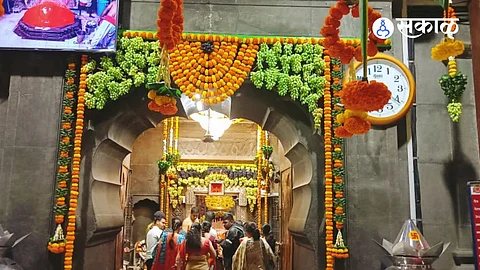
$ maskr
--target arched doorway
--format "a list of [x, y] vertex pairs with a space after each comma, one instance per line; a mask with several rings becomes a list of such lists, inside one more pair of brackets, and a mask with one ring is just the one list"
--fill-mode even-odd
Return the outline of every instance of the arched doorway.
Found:
[[[233, 95], [231, 117], [247, 119], [259, 125], [276, 136], [283, 146], [286, 156], [292, 165], [292, 206], [290, 218], [285, 223], [294, 239], [293, 268], [297, 269], [296, 265], [305, 269], [320, 269], [324, 264], [324, 247], [322, 243], [323, 233], [323, 151], [322, 138], [313, 131], [313, 123], [306, 109], [272, 92], [258, 90], [247, 82]], [[89, 130], [85, 135], [83, 151], [83, 195], [79, 205], [81, 209], [80, 224], [85, 225], [82, 229], [84, 242], [78, 241], [78, 245], [85, 249], [84, 254], [80, 254], [79, 263], [88, 262], [90, 265], [83, 265], [84, 270], [109, 264], [98, 259], [98, 254], [102, 254], [102, 260], [108, 260], [109, 256], [113, 257], [110, 261], [114, 261], [115, 254], [107, 255], [112, 237], [123, 225], [123, 213], [120, 206], [119, 190], [121, 186], [119, 182], [121, 165], [126, 155], [132, 152], [132, 147], [135, 140], [142, 132], [157, 125], [165, 116], [147, 110], [144, 92], [137, 91], [104, 110], [101, 114], [89, 116]], [[155, 190], [158, 186], [158, 182], [150, 181], [153, 183], [140, 183], [147, 189]], [[137, 183], [132, 178], [130, 194], [134, 194]], [[186, 116], [181, 109], [178, 116]], [[152, 192], [152, 196], [159, 195]]]

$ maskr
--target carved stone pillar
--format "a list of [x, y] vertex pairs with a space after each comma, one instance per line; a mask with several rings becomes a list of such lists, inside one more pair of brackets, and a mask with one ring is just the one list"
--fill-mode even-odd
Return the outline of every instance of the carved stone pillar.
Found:
[[191, 189], [187, 189], [185, 196], [185, 218], [189, 215], [191, 210], [196, 204], [196, 197], [194, 191]]

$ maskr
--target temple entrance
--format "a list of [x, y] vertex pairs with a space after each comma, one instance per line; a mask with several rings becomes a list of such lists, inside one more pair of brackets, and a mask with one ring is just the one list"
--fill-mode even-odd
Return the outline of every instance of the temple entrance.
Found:
[[[129, 161], [133, 190], [152, 182], [157, 184], [158, 195], [145, 194], [128, 194], [134, 199], [131, 213], [125, 212], [125, 227], [124, 242], [129, 248], [125, 250], [125, 264], [134, 267], [141, 267], [142, 261], [137, 259], [142, 257], [145, 249], [137, 248], [143, 244], [146, 229], [150, 222], [154, 211], [160, 210], [167, 215], [167, 222], [175, 217], [184, 219], [188, 217], [193, 207], [198, 208], [200, 223], [205, 219], [205, 215], [209, 210], [216, 215], [211, 225], [217, 232], [219, 242], [224, 236], [225, 232], [222, 221], [223, 216], [227, 213], [232, 213], [238, 223], [255, 222], [259, 228], [264, 224], [270, 224], [275, 238], [279, 244], [277, 249], [279, 254], [283, 238], [280, 233], [282, 221], [280, 216], [281, 188], [281, 170], [291, 170], [291, 164], [285, 156], [283, 148], [277, 137], [264, 130], [254, 122], [243, 119], [234, 119], [228, 129], [213, 142], [204, 142], [205, 131], [198, 122], [184, 118], [174, 117], [164, 120], [155, 127], [140, 134], [133, 144], [133, 150]], [[162, 166], [168, 162], [172, 162], [168, 169]], [[291, 261], [291, 257], [285, 257], [286, 261]]]
[[[91, 118], [89, 131], [84, 134], [83, 176], [90, 178], [84, 189], [90, 200], [89, 207], [82, 210], [83, 215], [82, 222], [86, 226], [84, 262], [84, 269], [94, 268], [94, 265], [86, 265], [101, 246], [110, 243], [123, 227], [124, 260], [131, 262], [136, 245], [144, 236], [149, 214], [151, 220], [154, 209], [148, 205], [158, 205], [158, 209], [168, 212], [167, 216], [185, 218], [192, 206], [201, 207], [203, 212], [220, 206], [216, 212], [232, 211], [238, 220], [256, 222], [261, 225], [268, 222], [274, 226], [283, 269], [290, 269], [297, 264], [306, 266], [310, 269], [318, 269], [324, 266], [323, 258], [324, 250], [320, 233], [323, 229], [321, 202], [324, 196], [320, 185], [323, 181], [323, 154], [321, 137], [313, 131], [313, 123], [309, 113], [302, 107], [273, 93], [254, 89], [251, 84], [245, 83], [232, 98], [231, 117], [235, 121], [215, 143], [202, 142], [206, 133], [199, 124], [187, 119], [185, 111], [180, 110], [178, 116], [170, 118], [167, 139], [168, 143], [164, 143], [164, 117], [145, 108], [142, 93], [133, 93], [129, 99], [119, 100], [115, 108], [104, 110], [101, 116]], [[178, 186], [166, 186], [173, 183], [161, 178], [157, 162], [162, 161], [170, 146], [176, 148], [180, 155], [177, 168], [187, 170], [204, 163], [202, 171], [208, 170], [218, 172], [197, 177], [193, 175], [184, 177], [179, 172], [173, 182]], [[261, 183], [260, 200], [257, 204], [258, 178], [258, 168], [254, 160], [258, 154], [257, 135], [263, 133], [268, 138], [268, 145], [273, 147], [272, 164], [276, 168], [270, 172], [268, 185]], [[127, 166], [131, 172], [127, 192], [127, 209], [132, 209], [129, 223], [125, 219], [129, 214], [122, 211], [119, 195], [121, 187], [120, 169], [125, 157], [130, 154], [130, 162]], [[178, 122], [178, 146], [170, 145], [170, 136], [176, 137], [175, 132], [168, 134], [173, 118], [174, 129]], [[223, 194], [214, 194], [211, 183], [223, 183]], [[246, 167], [252, 168], [249, 176], [237, 175]], [[229, 165], [234, 176], [220, 176]], [[176, 192], [180, 186], [184, 187], [181, 193]], [[224, 206], [232, 203], [236, 205], [229, 207]], [[215, 227], [222, 229], [219, 222]]]

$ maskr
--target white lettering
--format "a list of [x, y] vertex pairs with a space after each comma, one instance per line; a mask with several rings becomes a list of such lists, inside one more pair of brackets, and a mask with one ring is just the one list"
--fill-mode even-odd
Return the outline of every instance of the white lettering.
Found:
[[[446, 35], [452, 39], [454, 34], [458, 33], [459, 29], [457, 22], [460, 20], [457, 18], [397, 18], [397, 28], [401, 33], [403, 35], [409, 38], [417, 38], [425, 34], [430, 33], [433, 31], [437, 34], [441, 32]], [[420, 34], [414, 35], [414, 30], [420, 32]], [[441, 23], [439, 26], [439, 21]]]
[[459, 32], [457, 21], [459, 21], [459, 19], [457, 18], [447, 18], [449, 19], [444, 19], [444, 21], [440, 26], [440, 30], [450, 38], [453, 39], [453, 35]]
[[401, 33], [401, 34], [409, 38], [417, 38], [421, 36], [421, 34], [415, 36], [409, 34], [413, 34], [413, 23], [414, 19], [400, 18], [395, 19], [400, 23], [397, 24], [397, 28]]

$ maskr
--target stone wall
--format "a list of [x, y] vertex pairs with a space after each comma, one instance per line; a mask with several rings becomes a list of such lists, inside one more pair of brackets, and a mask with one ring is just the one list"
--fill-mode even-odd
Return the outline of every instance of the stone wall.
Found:
[[57, 149], [62, 96], [62, 85], [66, 62], [65, 54], [43, 53], [11, 53], [0, 52], [0, 201], [0, 225], [19, 236], [32, 233], [14, 249], [14, 258], [26, 269], [47, 269], [48, 259], [47, 243], [53, 228], [53, 194], [55, 186]]
[[[446, 109], [448, 101], [443, 94], [438, 82], [440, 76], [447, 73], [447, 69], [445, 65], [430, 58], [430, 49], [442, 39], [441, 35], [429, 35], [415, 41], [415, 55], [417, 75], [417, 132], [419, 173], [421, 188], [424, 234], [431, 245], [440, 241], [451, 242], [451, 246], [446, 253], [436, 264], [436, 269], [442, 270], [453, 269], [473, 269], [473, 266], [454, 266], [453, 254], [471, 254], [472, 241], [466, 182], [479, 179], [480, 163], [478, 150], [477, 125], [475, 114], [475, 104], [473, 84], [472, 63], [470, 59], [457, 59], [458, 70], [468, 76], [467, 88], [462, 98], [463, 113], [459, 124], [452, 123]], [[468, 25], [460, 25], [459, 32], [455, 37], [466, 42], [470, 40]]]

